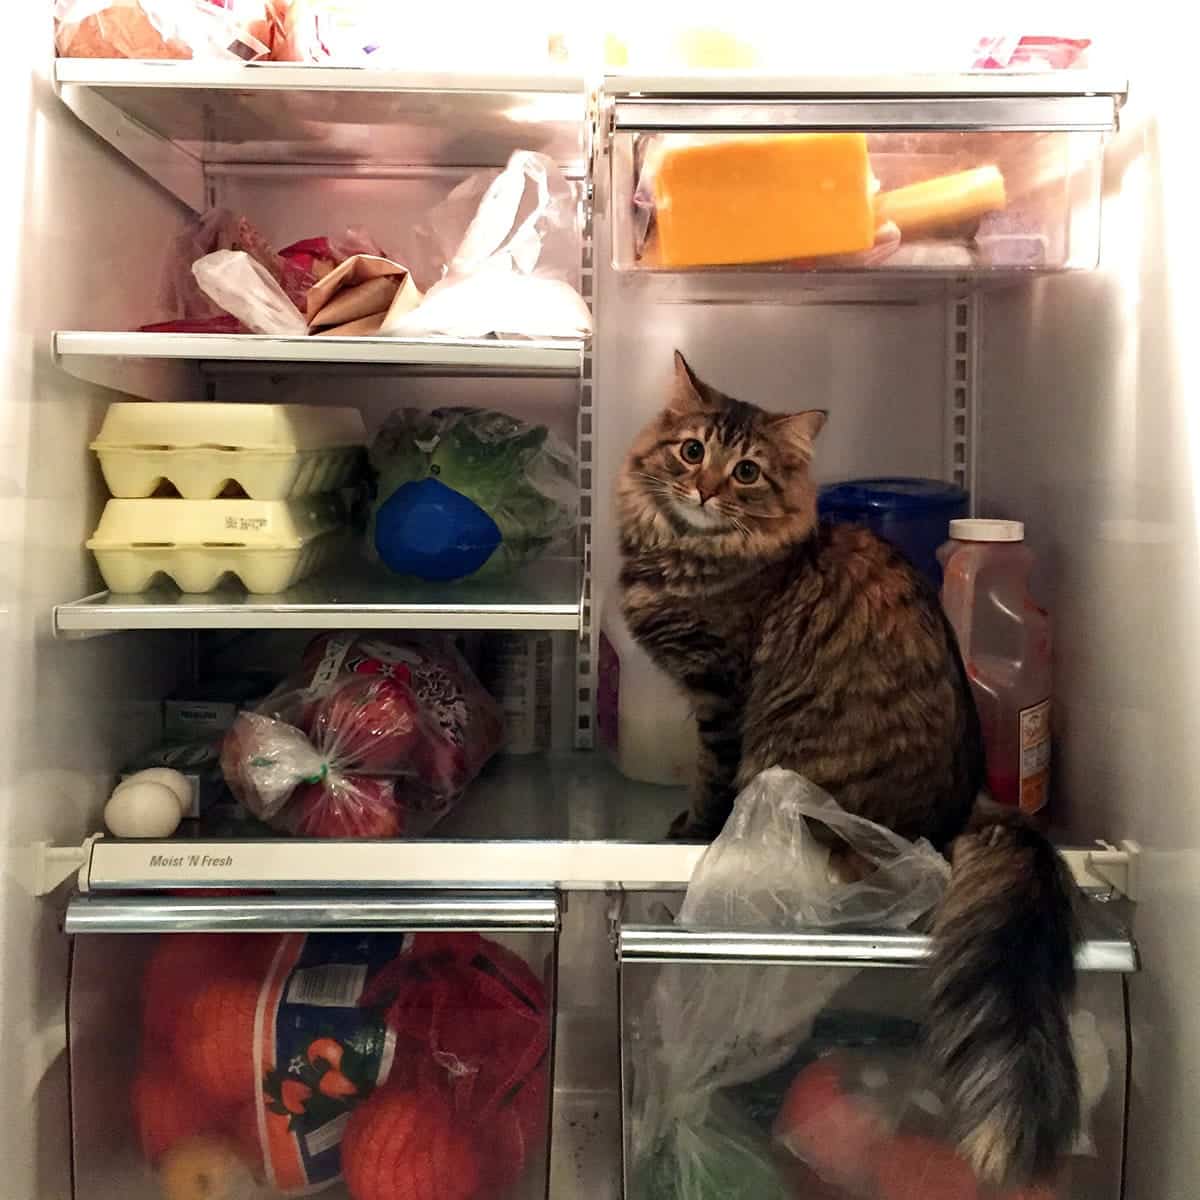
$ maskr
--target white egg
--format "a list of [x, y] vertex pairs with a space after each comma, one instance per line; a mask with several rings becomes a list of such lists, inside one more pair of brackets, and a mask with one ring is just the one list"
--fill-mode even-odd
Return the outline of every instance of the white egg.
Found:
[[156, 782], [167, 786], [176, 795], [182, 817], [187, 817], [192, 808], [193, 798], [192, 783], [181, 773], [171, 768], [155, 767], [142, 770], [122, 781], [114, 791], [114, 795], [127, 785], [140, 781]]
[[104, 810], [105, 823], [110, 832], [117, 837], [138, 838], [166, 838], [176, 831], [181, 821], [180, 805], [176, 793], [165, 784], [149, 780], [129, 779], [113, 792]]

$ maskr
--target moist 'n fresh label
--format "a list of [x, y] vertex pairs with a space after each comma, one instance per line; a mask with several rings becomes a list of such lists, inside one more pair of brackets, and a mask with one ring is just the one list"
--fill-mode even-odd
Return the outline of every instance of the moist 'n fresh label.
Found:
[[1020, 783], [1019, 806], [1024, 813], [1036, 813], [1047, 805], [1051, 751], [1051, 738], [1050, 725], [1051, 703], [1048, 698], [1039, 703], [1022, 709], [1019, 716], [1020, 734]]

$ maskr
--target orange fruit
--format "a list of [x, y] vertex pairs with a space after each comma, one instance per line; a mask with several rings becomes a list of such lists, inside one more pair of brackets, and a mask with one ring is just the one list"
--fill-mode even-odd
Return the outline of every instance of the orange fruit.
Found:
[[183, 1073], [210, 1101], [230, 1107], [253, 1100], [255, 1092], [253, 1044], [259, 984], [252, 979], [235, 977], [215, 980], [199, 987], [192, 996], [186, 1024], [180, 1028], [176, 1041], [176, 1055]]
[[901, 1134], [880, 1145], [875, 1161], [880, 1200], [978, 1200], [979, 1193], [974, 1174], [966, 1162], [949, 1147], [930, 1138]]
[[209, 1132], [220, 1122], [221, 1115], [186, 1082], [160, 1064], [144, 1066], [135, 1078], [131, 1090], [131, 1102], [134, 1122], [144, 1157], [153, 1164], [174, 1145], [201, 1134]]
[[473, 1142], [455, 1122], [447, 1102], [434, 1090], [407, 1091], [385, 1086], [356, 1108], [350, 1118], [341, 1148], [343, 1174], [353, 1200], [472, 1200], [479, 1190], [481, 1181], [480, 1163]]
[[279, 935], [185, 933], [164, 935], [159, 938], [146, 965], [142, 983], [142, 1007], [143, 1029], [154, 1039], [171, 1040], [180, 1029], [188, 1033], [186, 1017], [192, 997], [206, 981], [229, 976], [263, 979], [278, 944]]
[[262, 1179], [264, 1172], [263, 1155], [259, 1129], [258, 1112], [258, 1104], [256, 1100], [250, 1102], [239, 1109], [226, 1130], [241, 1159], [257, 1178]]

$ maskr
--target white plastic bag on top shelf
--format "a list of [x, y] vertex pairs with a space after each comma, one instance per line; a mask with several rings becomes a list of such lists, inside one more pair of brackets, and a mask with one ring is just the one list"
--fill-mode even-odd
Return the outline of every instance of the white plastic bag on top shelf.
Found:
[[[633, 1200], [686, 1200], [719, 1195], [783, 1198], [789, 1192], [774, 1166], [765, 1135], [734, 1112], [722, 1092], [768, 1075], [789, 1061], [809, 1035], [815, 1016], [855, 973], [850, 968], [811, 968], [800, 972], [759, 965], [705, 966], [686, 964], [661, 967], [640, 1024], [654, 1035], [633, 1082]], [[777, 768], [762, 773], [739, 795], [728, 823], [697, 865], [677, 922], [683, 926], [778, 932], [813, 930], [905, 930], [929, 916], [940, 901], [949, 878], [949, 864], [926, 842], [911, 843], [887, 830], [843, 811], [831, 797], [797, 774]], [[854, 883], [841, 883], [832, 871], [830, 845], [840, 840], [873, 868]], [[814, 825], [830, 831], [817, 839]]]
[[219, 307], [239, 320], [254, 333], [284, 336], [305, 336], [308, 331], [305, 319], [277, 282], [261, 264], [244, 251], [218, 250], [196, 261], [192, 267], [198, 285]]
[[[578, 204], [573, 190], [550, 157], [528, 151], [516, 151], [500, 174], [475, 175], [464, 181], [430, 214], [430, 234], [446, 257], [445, 277], [429, 289], [421, 306], [386, 323], [381, 332], [399, 336], [443, 335], [475, 338], [492, 334], [537, 337], [577, 337], [591, 332], [591, 312], [570, 282], [579, 269]], [[466, 212], [475, 212], [457, 244], [451, 239], [459, 235]]]

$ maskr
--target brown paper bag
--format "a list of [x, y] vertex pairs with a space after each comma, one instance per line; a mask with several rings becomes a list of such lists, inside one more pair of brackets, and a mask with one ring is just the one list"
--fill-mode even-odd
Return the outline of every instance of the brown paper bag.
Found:
[[381, 325], [386, 314], [407, 312], [420, 302], [421, 296], [407, 269], [402, 265], [381, 257], [366, 255], [355, 255], [345, 261], [319, 281], [308, 291], [306, 302], [306, 315], [310, 333], [324, 327], [339, 327], [357, 323], [378, 313]]

